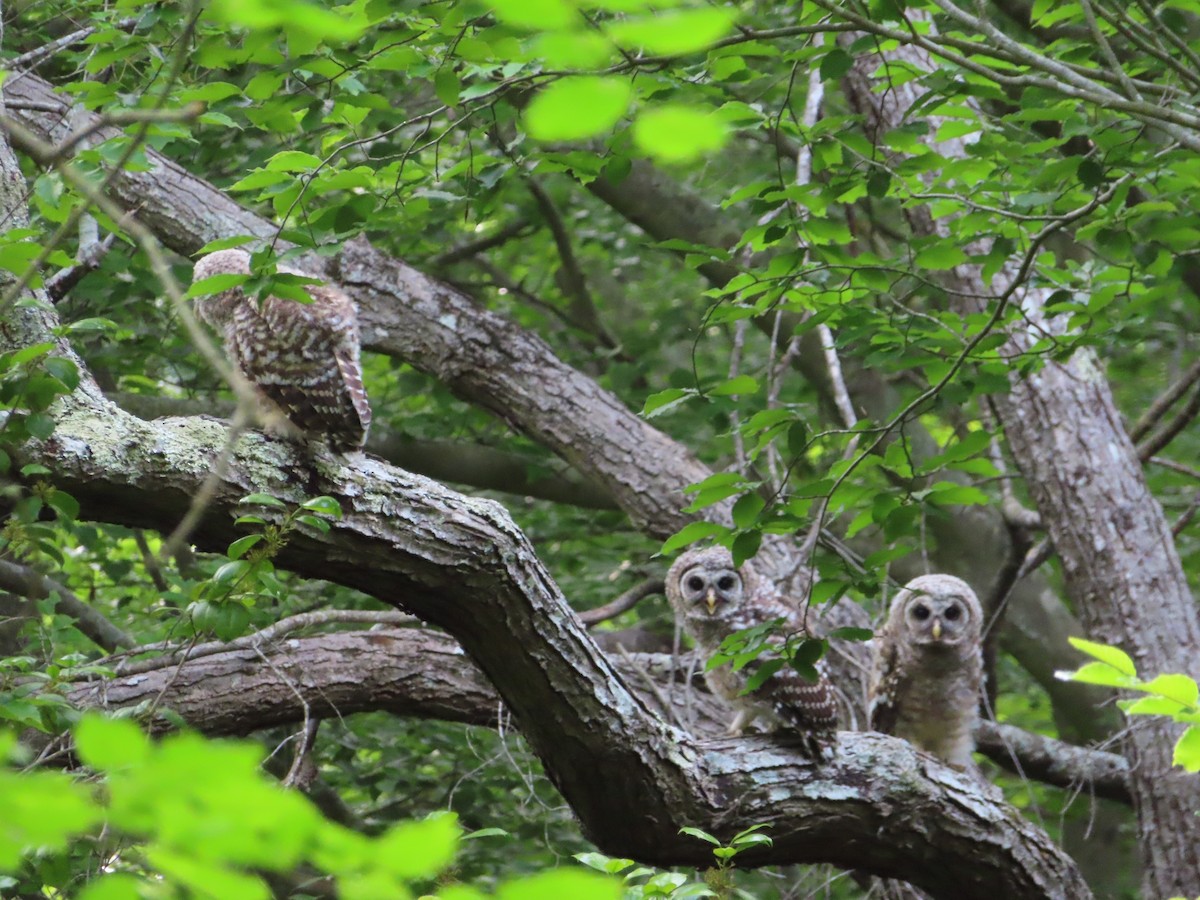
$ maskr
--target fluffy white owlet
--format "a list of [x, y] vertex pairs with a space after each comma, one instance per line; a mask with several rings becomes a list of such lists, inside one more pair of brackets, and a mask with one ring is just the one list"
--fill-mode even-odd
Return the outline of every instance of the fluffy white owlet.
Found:
[[[304, 435], [327, 442], [338, 451], [362, 447], [372, 417], [363, 383], [357, 313], [352, 300], [332, 285], [304, 285], [313, 302], [308, 304], [271, 296], [257, 303], [239, 285], [195, 301], [196, 314], [221, 333], [230, 361], [287, 420]], [[250, 254], [238, 248], [210, 253], [195, 263], [193, 281], [221, 274], [249, 274]], [[278, 272], [301, 275], [307, 274], [281, 265]]]
[[869, 698], [870, 725], [873, 730], [902, 737], [957, 769], [975, 771], [972, 754], [984, 676], [981, 644], [982, 608], [973, 590], [963, 580], [943, 573], [916, 577], [894, 596], [883, 630], [877, 635]]
[[[735, 569], [729, 550], [716, 546], [684, 552], [672, 565], [666, 578], [666, 593], [678, 620], [705, 660], [714, 655], [727, 636], [781, 617], [787, 630], [798, 632], [804, 628], [802, 612], [782, 599], [775, 588], [746, 567]], [[805, 739], [805, 750], [819, 758], [837, 726], [837, 706], [822, 664], [818, 663], [819, 680], [812, 684], [788, 665], [778, 670], [752, 693], [742, 696], [748, 678], [757, 666], [753, 663], [736, 672], [726, 664], [707, 671], [704, 676], [712, 692], [726, 701], [737, 711], [729, 727], [729, 734], [738, 734], [758, 716], [774, 727], [783, 727], [800, 733]], [[779, 646], [783, 638], [776, 637], [771, 642]]]

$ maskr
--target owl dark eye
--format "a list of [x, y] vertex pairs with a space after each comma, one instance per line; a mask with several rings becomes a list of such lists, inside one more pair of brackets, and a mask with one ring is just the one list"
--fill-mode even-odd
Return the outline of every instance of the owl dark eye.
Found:
[[923, 604], [918, 604], [913, 607], [912, 613], [914, 618], [919, 621], [924, 621], [928, 619], [931, 613], [929, 608]]
[[724, 591], [728, 591], [734, 588], [736, 581], [731, 575], [725, 575], [720, 578], [717, 583], [718, 588]]
[[951, 605], [944, 611], [944, 617], [949, 621], [956, 621], [962, 616], [962, 609], [957, 605]]
[[698, 576], [692, 576], [687, 581], [687, 586], [689, 590], [694, 591], [702, 590], [704, 586], [704, 580]]

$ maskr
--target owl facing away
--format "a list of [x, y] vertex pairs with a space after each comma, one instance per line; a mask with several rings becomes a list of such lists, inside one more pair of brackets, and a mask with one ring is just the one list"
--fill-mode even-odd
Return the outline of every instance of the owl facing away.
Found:
[[871, 729], [901, 737], [959, 770], [975, 772], [972, 755], [984, 676], [981, 644], [982, 608], [973, 590], [962, 579], [941, 573], [914, 578], [894, 596], [885, 625], [877, 636], [870, 685], [869, 710]]
[[[357, 313], [353, 301], [335, 286], [305, 285], [311, 304], [270, 296], [258, 303], [238, 285], [195, 301], [196, 314], [220, 332], [231, 362], [251, 382], [268, 405], [277, 408], [298, 432], [343, 451], [363, 446], [371, 420], [371, 409], [363, 386]], [[193, 281], [222, 274], [250, 274], [250, 255], [241, 249], [227, 249], [208, 254], [195, 263]], [[299, 275], [307, 274], [281, 265], [278, 272]]]
[[[716, 546], [684, 552], [671, 566], [666, 579], [666, 592], [678, 621], [706, 660], [715, 654], [726, 636], [782, 617], [786, 630], [798, 632], [805, 628], [801, 611], [783, 600], [773, 586], [745, 567], [735, 568], [729, 550]], [[813, 757], [820, 757], [837, 727], [837, 709], [833, 692], [822, 665], [818, 663], [819, 680], [812, 684], [788, 665], [778, 670], [752, 693], [743, 695], [747, 680], [757, 666], [753, 663], [736, 672], [726, 664], [707, 671], [704, 676], [712, 692], [726, 701], [736, 712], [727, 732], [737, 734], [759, 717], [772, 726], [795, 730], [805, 737], [805, 748]], [[780, 646], [783, 638], [775, 638], [771, 642]]]

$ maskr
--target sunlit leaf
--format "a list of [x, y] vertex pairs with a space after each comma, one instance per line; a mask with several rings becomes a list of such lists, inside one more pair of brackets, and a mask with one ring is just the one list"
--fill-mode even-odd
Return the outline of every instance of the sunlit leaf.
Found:
[[646, 109], [639, 114], [634, 124], [634, 140], [642, 150], [667, 163], [683, 163], [693, 161], [723, 147], [728, 135], [728, 127], [719, 117], [709, 112], [678, 105], [665, 105]]
[[524, 120], [530, 136], [547, 141], [581, 140], [610, 130], [626, 112], [631, 98], [631, 85], [624, 79], [612, 77], [579, 76], [565, 78], [554, 82], [536, 95], [525, 111]]

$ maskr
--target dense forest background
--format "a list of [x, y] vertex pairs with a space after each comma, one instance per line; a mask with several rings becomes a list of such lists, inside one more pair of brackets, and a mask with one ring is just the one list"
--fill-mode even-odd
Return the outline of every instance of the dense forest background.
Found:
[[[0, 895], [16, 897], [620, 897], [857, 897], [868, 874], [942, 897], [1200, 896], [1200, 618], [1197, 614], [1200, 374], [1199, 176], [1200, 3], [811, 1], [795, 4], [542, 0], [158, 3], [36, 0], [4, 4], [0, 140], [0, 758]], [[191, 264], [203, 250], [252, 249], [261, 275], [286, 262], [342, 287], [359, 305], [374, 426], [364, 455], [270, 438], [190, 305]], [[831, 762], [814, 766], [786, 736], [729, 736], [662, 595], [664, 571], [681, 548], [715, 539], [818, 615], [845, 719]], [[896, 587], [919, 573], [959, 574], [985, 601], [989, 687], [979, 749], [995, 793], [863, 724], [866, 639]]]

